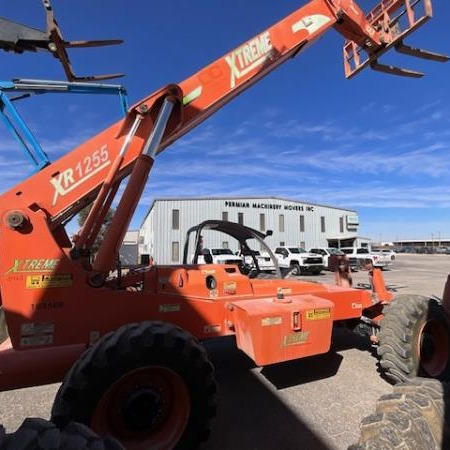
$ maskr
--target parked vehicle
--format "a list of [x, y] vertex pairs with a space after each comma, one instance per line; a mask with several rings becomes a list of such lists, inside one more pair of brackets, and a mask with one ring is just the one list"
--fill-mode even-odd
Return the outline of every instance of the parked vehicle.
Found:
[[198, 256], [197, 264], [237, 264], [242, 264], [242, 258], [234, 254], [231, 249], [225, 248], [203, 248]]
[[371, 267], [374, 267], [384, 269], [390, 265], [391, 261], [379, 254], [374, 254], [370, 252], [368, 248], [362, 247], [341, 247], [340, 250], [348, 256], [349, 261], [350, 269], [354, 271], [368, 269]]
[[258, 270], [265, 272], [272, 272], [276, 269], [272, 258], [268, 252], [255, 250], [250, 250], [250, 252], [244, 253], [240, 253], [238, 254], [244, 256], [245, 263], [251, 266], [256, 266], [255, 261], [254, 263], [254, 258], [256, 258], [258, 266]]
[[[267, 245], [264, 240], [268, 236], [272, 235], [272, 231], [268, 230], [265, 234], [246, 226], [233, 222], [217, 220], [208, 220], [190, 228], [187, 232], [184, 245], [183, 256], [183, 264], [193, 263], [194, 264], [214, 263], [221, 264], [235, 264], [239, 267], [240, 272], [253, 278], [264, 272], [274, 272], [274, 276], [278, 278], [282, 278], [282, 273], [278, 264], [277, 258]], [[203, 242], [202, 233], [207, 230], [213, 230], [227, 235], [236, 240], [239, 248], [235, 255], [231, 249], [217, 248], [206, 249], [201, 247]], [[261, 248], [261, 251], [254, 250], [255, 246]], [[192, 255], [191, 249], [196, 249]]]
[[344, 254], [340, 249], [336, 248], [322, 247], [318, 247], [320, 248], [313, 248], [308, 251], [311, 253], [317, 254], [322, 256], [324, 265], [324, 269], [329, 270], [334, 270], [333, 260], [332, 256], [340, 256]]
[[373, 250], [372, 249], [371, 254], [379, 257], [378, 264], [382, 264], [380, 263], [383, 262], [387, 265], [383, 267], [387, 267], [390, 266], [395, 262], [396, 256], [396, 255], [394, 251], [390, 249], [383, 249], [379, 250]]
[[281, 246], [276, 248], [274, 252], [276, 257], [277, 257], [280, 268], [289, 269], [293, 275], [300, 275], [306, 273], [317, 275], [324, 269], [324, 262], [322, 256], [312, 253], [307, 252], [305, 249], [295, 246]]
[[435, 248], [435, 253], [440, 254], [450, 254], [450, 248], [448, 247], [444, 247], [440, 246]]
[[[225, 248], [203, 248], [198, 256], [197, 261], [198, 264], [235, 264], [239, 265], [244, 264], [250, 267], [253, 267], [262, 272], [270, 272], [276, 270], [271, 256], [266, 252], [261, 253], [260, 251], [248, 249], [246, 250], [233, 253], [231, 249]], [[191, 261], [193, 262], [194, 255], [192, 255]], [[255, 263], [255, 259], [257, 260], [257, 264]]]

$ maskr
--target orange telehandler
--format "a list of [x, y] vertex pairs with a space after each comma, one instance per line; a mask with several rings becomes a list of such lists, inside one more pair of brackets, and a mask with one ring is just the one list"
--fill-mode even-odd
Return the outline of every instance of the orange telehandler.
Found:
[[[328, 352], [333, 325], [342, 325], [364, 332], [379, 348], [382, 368], [393, 381], [405, 380], [417, 374], [446, 379], [450, 376], [449, 325], [440, 303], [424, 297], [393, 297], [384, 287], [379, 270], [373, 270], [373, 291], [354, 289], [344, 283], [335, 286], [289, 279], [261, 279], [248, 277], [234, 265], [209, 265], [153, 266], [128, 274], [116, 275], [117, 253], [143, 190], [156, 155], [275, 68], [298, 54], [333, 27], [347, 39], [344, 48], [345, 73], [349, 78], [367, 66], [390, 74], [418, 77], [421, 73], [380, 64], [378, 58], [391, 48], [417, 56], [444, 62], [444, 56], [407, 46], [403, 39], [431, 17], [431, 1], [384, 0], [366, 16], [352, 0], [313, 0], [179, 84], [171, 84], [142, 99], [128, 110], [126, 117], [0, 196], [0, 290], [8, 336], [0, 346], [0, 390], [4, 390], [62, 381], [52, 409], [52, 421], [62, 428], [73, 420], [87, 425], [101, 435], [112, 434], [128, 449], [193, 448], [207, 437], [216, 406], [216, 384], [213, 367], [199, 341], [234, 334], [237, 346], [261, 366]], [[90, 250], [121, 183], [128, 176], [127, 183], [105, 238], [95, 256]], [[68, 221], [92, 202], [92, 208], [80, 232], [71, 240], [64, 228]], [[66, 50], [60, 46], [60, 54], [67, 70]], [[17, 88], [33, 90], [33, 82], [23, 83]], [[424, 5], [423, 13], [415, 12]]]

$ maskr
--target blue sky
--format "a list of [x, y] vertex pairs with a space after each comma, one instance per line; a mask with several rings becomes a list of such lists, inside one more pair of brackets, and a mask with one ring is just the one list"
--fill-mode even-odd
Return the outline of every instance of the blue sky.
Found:
[[[274, 196], [358, 210], [361, 224], [359, 234], [376, 240], [450, 238], [450, 65], [411, 58], [390, 52], [381, 61], [425, 72], [423, 79], [401, 78], [367, 70], [349, 81], [344, 78], [342, 59], [342, 37], [331, 29], [326, 35], [298, 57], [288, 62], [240, 96], [169, 148], [157, 158], [146, 190], [132, 224], [137, 229], [154, 198], [188, 196]], [[126, 77], [112, 82], [126, 85], [131, 104], [169, 82], [179, 82], [271, 25], [303, 4], [290, 0], [272, 2], [231, 0], [213, 2], [204, 0], [153, 2], [138, 0], [131, 2], [99, 0], [95, 2], [52, 0], [56, 16], [67, 40], [124, 38], [124, 45], [107, 48], [71, 50], [70, 57], [78, 75], [125, 72]], [[72, 149], [119, 118], [120, 112], [118, 100], [101, 96], [57, 95], [24, 100], [19, 104], [20, 112], [52, 159]], [[52, 57], [41, 53], [17, 55], [2, 52], [1, 79], [23, 78], [64, 79], [62, 69]], [[434, 18], [407, 39], [410, 45], [450, 54], [450, 3], [442, 0], [434, 2]], [[30, 174], [31, 168], [5, 129], [0, 127], [0, 192], [9, 188]], [[40, 0], [17, 0], [1, 4], [0, 15], [39, 28], [44, 29], [44, 15]], [[376, 4], [365, 0], [358, 3], [365, 12]]]

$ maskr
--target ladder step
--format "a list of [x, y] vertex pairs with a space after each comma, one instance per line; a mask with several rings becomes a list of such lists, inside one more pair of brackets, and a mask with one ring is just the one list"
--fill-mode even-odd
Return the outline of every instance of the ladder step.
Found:
[[441, 54], [422, 49], [409, 46], [400, 41], [399, 43], [395, 45], [395, 50], [400, 53], [429, 60], [440, 62], [445, 62], [450, 59], [448, 56]]
[[412, 70], [400, 68], [394, 66], [381, 64], [374, 60], [370, 65], [373, 70], [395, 75], [416, 78], [421, 78], [424, 74], [424, 73]]

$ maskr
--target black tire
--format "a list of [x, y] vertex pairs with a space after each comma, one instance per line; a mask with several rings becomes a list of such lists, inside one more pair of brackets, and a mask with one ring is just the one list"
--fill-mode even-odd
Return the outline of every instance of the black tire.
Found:
[[38, 418], [27, 418], [18, 429], [15, 433], [4, 435], [4, 428], [0, 426], [0, 441], [0, 450], [125, 450], [123, 446], [116, 440], [110, 437], [101, 438], [84, 425], [77, 423], [70, 423], [62, 432], [52, 423], [46, 420]]
[[[208, 358], [205, 350], [193, 336], [176, 326], [160, 322], [145, 322], [124, 326], [105, 336], [91, 348], [86, 351], [70, 370], [58, 392], [52, 410], [52, 420], [62, 428], [71, 420], [84, 423], [100, 435], [107, 434], [114, 435], [126, 448], [128, 442], [134, 441], [134, 448], [176, 448], [189, 449], [194, 448], [209, 435], [210, 423], [215, 414], [217, 385], [214, 376], [214, 369]], [[141, 446], [136, 447], [136, 439]]]
[[8, 332], [6, 323], [5, 314], [2, 306], [0, 306], [0, 344], [4, 342], [8, 337]]
[[394, 383], [402, 382], [417, 376], [434, 378], [444, 381], [450, 380], [450, 325], [442, 306], [435, 300], [423, 296], [409, 295], [399, 295], [388, 305], [383, 310], [384, 317], [380, 326], [378, 354], [380, 358], [380, 365], [387, 378]]
[[406, 383], [394, 386], [392, 394], [382, 396], [377, 402], [375, 414], [367, 417], [361, 422], [361, 433], [359, 443], [349, 447], [349, 450], [365, 450], [374, 449], [392, 450], [396, 449], [409, 450], [439, 450], [449, 448], [450, 440], [449, 425], [445, 419], [449, 409], [448, 402], [450, 398], [448, 392], [448, 385], [437, 380], [419, 378], [415, 378]]
[[297, 263], [292, 263], [291, 266], [291, 274], [294, 276], [300, 276], [302, 272], [301, 269], [300, 265]]

